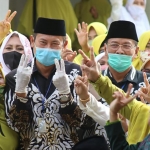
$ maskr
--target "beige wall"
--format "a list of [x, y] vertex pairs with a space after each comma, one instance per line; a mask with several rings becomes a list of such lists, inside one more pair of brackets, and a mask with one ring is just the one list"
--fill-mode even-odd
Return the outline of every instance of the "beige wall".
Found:
[[9, 0], [0, 0], [0, 20], [3, 20], [5, 17], [7, 11], [9, 7]]

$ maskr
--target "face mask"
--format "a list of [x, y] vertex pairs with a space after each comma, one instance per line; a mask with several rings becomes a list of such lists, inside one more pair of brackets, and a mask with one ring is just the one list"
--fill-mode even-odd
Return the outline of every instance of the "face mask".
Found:
[[107, 69], [108, 67], [108, 65], [101, 65], [101, 69], [102, 71]]
[[11, 52], [5, 53], [4, 52], [3, 57], [4, 61], [7, 67], [11, 70], [16, 69], [18, 67], [22, 54], [18, 52], [14, 51]]
[[93, 46], [92, 45], [93, 40], [88, 40], [88, 41], [89, 46]]
[[126, 9], [128, 10], [130, 14], [133, 18], [133, 19], [137, 20], [142, 18], [140, 17], [144, 14], [142, 13], [145, 13], [145, 11], [143, 7], [142, 7], [134, 4], [130, 6]]
[[54, 60], [56, 59], [60, 60], [61, 59], [61, 55], [60, 54], [61, 50], [57, 50], [48, 48], [40, 48], [36, 47], [36, 51], [35, 56], [38, 61], [45, 66], [50, 66], [54, 64], [55, 63]]
[[131, 66], [132, 60], [132, 56], [124, 55], [116, 54], [108, 53], [108, 62], [111, 67], [115, 70], [120, 73], [125, 71], [126, 70]]
[[144, 63], [149, 57], [150, 59], [150, 53], [146, 51], [142, 52], [140, 52], [140, 58]]

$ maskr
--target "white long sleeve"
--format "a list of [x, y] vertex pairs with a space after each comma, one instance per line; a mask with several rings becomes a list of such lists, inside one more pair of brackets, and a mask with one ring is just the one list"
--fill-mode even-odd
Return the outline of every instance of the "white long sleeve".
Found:
[[104, 105], [100, 102], [98, 102], [96, 98], [90, 93], [89, 92], [90, 96], [90, 101], [86, 103], [86, 107], [82, 104], [83, 103], [79, 101], [79, 105], [80, 109], [84, 111], [85, 113], [91, 117], [98, 123], [103, 126], [105, 126], [107, 121], [109, 120], [109, 107], [108, 107]]
[[116, 21], [120, 19], [121, 11], [123, 4], [123, 0], [110, 0], [112, 6], [111, 15], [110, 17], [111, 21]]

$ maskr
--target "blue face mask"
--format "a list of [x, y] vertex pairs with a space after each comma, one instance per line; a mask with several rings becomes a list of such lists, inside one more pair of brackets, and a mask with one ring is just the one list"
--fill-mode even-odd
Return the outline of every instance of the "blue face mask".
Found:
[[126, 70], [131, 66], [132, 62], [132, 56], [124, 55], [116, 54], [108, 53], [108, 62], [111, 67], [116, 71], [120, 73], [125, 71]]
[[62, 50], [58, 50], [47, 48], [42, 48], [36, 47], [36, 51], [35, 56], [38, 61], [45, 66], [50, 66], [54, 64], [55, 63], [54, 60], [56, 59], [60, 60], [61, 58], [61, 53], [60, 55], [61, 51]]

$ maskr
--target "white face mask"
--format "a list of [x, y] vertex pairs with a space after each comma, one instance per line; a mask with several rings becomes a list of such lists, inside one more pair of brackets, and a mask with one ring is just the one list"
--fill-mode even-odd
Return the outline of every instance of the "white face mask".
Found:
[[88, 41], [89, 46], [93, 46], [92, 45], [93, 40], [88, 40]]
[[140, 17], [145, 13], [145, 9], [142, 7], [134, 4], [129, 6], [128, 5], [127, 9], [130, 14], [134, 20], [138, 20], [142, 18]]
[[146, 51], [142, 51], [144, 52], [140, 52], [140, 59], [143, 61], [141, 62], [145, 62], [149, 57], [150, 59], [150, 53]]

